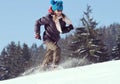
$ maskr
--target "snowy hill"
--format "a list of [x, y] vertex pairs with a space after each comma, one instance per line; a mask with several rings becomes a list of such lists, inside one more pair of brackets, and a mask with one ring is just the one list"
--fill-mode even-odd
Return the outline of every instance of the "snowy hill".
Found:
[[34, 74], [26, 76], [20, 77], [13, 79], [2, 81], [1, 80], [0, 84], [120, 84], [120, 61], [110, 61], [112, 62], [107, 62], [95, 64], [90, 65], [81, 67], [74, 68], [68, 69], [57, 70], [48, 72]]

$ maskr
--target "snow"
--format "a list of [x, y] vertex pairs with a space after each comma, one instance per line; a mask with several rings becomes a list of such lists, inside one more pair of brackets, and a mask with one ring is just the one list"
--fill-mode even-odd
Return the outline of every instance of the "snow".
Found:
[[2, 81], [1, 80], [0, 84], [120, 84], [120, 61], [109, 61], [111, 62], [107, 62], [101, 63], [93, 64], [81, 67], [72, 68], [68, 69], [57, 70], [46, 72], [33, 74], [26, 76], [24, 76], [8, 80]]

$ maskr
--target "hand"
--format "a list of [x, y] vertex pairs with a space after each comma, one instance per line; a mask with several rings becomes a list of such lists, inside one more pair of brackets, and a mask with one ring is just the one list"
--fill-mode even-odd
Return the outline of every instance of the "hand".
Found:
[[40, 34], [36, 34], [35, 37], [36, 39], [40, 39], [41, 41], [41, 37]]
[[73, 25], [69, 25], [69, 29], [72, 30], [74, 29]]

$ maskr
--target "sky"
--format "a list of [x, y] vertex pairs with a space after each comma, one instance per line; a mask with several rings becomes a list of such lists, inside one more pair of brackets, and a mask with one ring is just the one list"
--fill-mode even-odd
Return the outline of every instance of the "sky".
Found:
[[[35, 21], [41, 17], [42, 17], [48, 14], [48, 10], [51, 5], [50, 2], [50, 0], [0, 0], [0, 53], [4, 47], [5, 48], [11, 41], [18, 43], [19, 40], [21, 43], [27, 43], [30, 47], [33, 43], [37, 43], [35, 44], [39, 45], [43, 42], [39, 40], [36, 40], [34, 37], [34, 29]], [[83, 15], [83, 11], [87, 10], [86, 9], [87, 4], [90, 5], [93, 10], [92, 12], [93, 12], [91, 16], [98, 22], [99, 22], [99, 26], [102, 26], [111, 24], [115, 22], [120, 23], [119, 14], [120, 16], [120, 10], [119, 12], [120, 7], [119, 2], [120, 4], [120, 0], [82, 0], [63, 0], [64, 4], [64, 8], [63, 12], [70, 18], [74, 26], [75, 27], [80, 26], [80, 17], [81, 19]], [[41, 30], [45, 29], [42, 26]], [[41, 34], [42, 36], [42, 31]]]
[[9, 80], [0, 81], [1, 84], [120, 84], [120, 69], [119, 64], [120, 66], [120, 59], [119, 61], [115, 61], [107, 62], [92, 64], [88, 66], [79, 67], [67, 69], [62, 69], [58, 70], [56, 69], [52, 71], [44, 72], [40, 72], [40, 71], [36, 73], [32, 72], [32, 73], [26, 76], [25, 75], [21, 77], [16, 78]]

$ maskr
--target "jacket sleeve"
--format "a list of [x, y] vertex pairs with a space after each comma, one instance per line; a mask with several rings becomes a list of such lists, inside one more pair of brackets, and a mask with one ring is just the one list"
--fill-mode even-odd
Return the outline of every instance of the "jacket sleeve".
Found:
[[43, 17], [41, 18], [36, 21], [34, 30], [36, 34], [40, 34], [40, 27], [41, 25], [45, 25], [48, 24], [48, 20], [47, 17]]
[[63, 35], [65, 33], [71, 32], [70, 31], [75, 28], [73, 27], [72, 23], [69, 18], [65, 17], [64, 19], [65, 23], [69, 26], [64, 27], [62, 30]]

